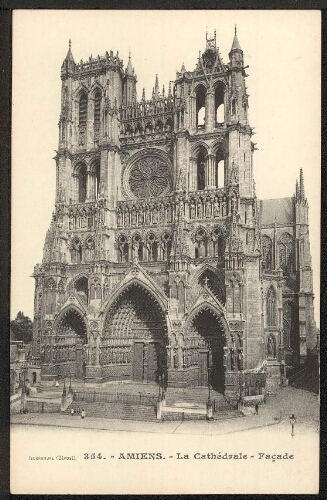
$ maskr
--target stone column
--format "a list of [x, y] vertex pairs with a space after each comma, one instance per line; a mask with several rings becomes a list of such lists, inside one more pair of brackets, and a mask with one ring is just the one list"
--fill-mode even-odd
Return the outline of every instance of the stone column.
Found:
[[207, 161], [208, 165], [207, 169], [208, 171], [208, 177], [206, 180], [206, 188], [213, 189], [211, 188], [215, 188], [215, 156], [212, 154], [210, 154]]
[[98, 335], [96, 338], [95, 359], [95, 365], [98, 366], [99, 366], [100, 362], [100, 338]]
[[213, 130], [215, 125], [214, 106], [214, 92], [212, 91], [207, 91], [205, 102], [205, 130], [207, 131], [211, 131]]

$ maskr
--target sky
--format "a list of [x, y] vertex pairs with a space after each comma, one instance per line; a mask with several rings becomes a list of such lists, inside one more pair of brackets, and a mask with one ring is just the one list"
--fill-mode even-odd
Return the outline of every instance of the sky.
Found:
[[184, 63], [187, 70], [194, 70], [199, 52], [205, 49], [206, 30], [211, 36], [216, 28], [217, 42], [223, 61], [227, 63], [236, 24], [239, 41], [244, 53], [245, 65], [249, 65], [246, 82], [249, 96], [249, 121], [255, 132], [253, 139], [258, 148], [254, 157], [254, 175], [258, 199], [293, 196], [295, 189], [295, 183], [301, 167], [304, 173], [305, 191], [309, 205], [310, 238], [314, 272], [315, 318], [319, 327], [320, 261], [320, 77], [321, 65], [320, 42], [320, 11], [87, 11], [15, 10], [13, 16], [12, 158], [12, 221], [11, 318], [20, 310], [33, 319], [34, 280], [31, 276], [36, 263], [41, 263], [45, 236], [51, 220], [55, 197], [55, 151], [58, 146], [58, 125], [60, 109], [60, 67], [67, 53], [70, 38], [75, 63], [114, 50], [127, 65], [129, 50], [138, 80], [137, 86], [138, 98], [142, 97], [142, 88], [145, 87], [146, 98], [150, 98], [157, 73], [160, 88], [176, 78], [176, 72]]

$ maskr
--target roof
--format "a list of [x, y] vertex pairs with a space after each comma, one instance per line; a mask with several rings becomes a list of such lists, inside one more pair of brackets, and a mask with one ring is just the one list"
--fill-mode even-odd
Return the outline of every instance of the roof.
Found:
[[292, 224], [295, 222], [294, 214], [293, 197], [288, 198], [270, 199], [264, 200], [260, 200], [259, 204], [260, 208], [260, 215], [261, 225], [263, 226], [275, 223], [279, 224], [283, 224], [287, 223]]
[[235, 33], [233, 42], [232, 46], [231, 51], [234, 50], [242, 50], [239, 43], [236, 33]]

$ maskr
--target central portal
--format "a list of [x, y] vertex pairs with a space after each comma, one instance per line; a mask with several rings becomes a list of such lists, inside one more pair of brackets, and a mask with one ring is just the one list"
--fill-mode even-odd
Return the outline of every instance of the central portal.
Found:
[[[150, 292], [140, 285], [133, 284], [118, 297], [108, 314], [105, 325], [104, 338], [107, 348], [116, 350], [123, 346], [129, 350], [130, 370], [130, 378], [136, 382], [145, 383], [158, 383], [161, 378], [167, 378], [167, 360], [166, 347], [168, 343], [167, 329], [165, 315], [157, 301]], [[117, 366], [117, 374], [119, 369]]]
[[149, 383], [159, 383], [159, 376], [165, 376], [166, 370], [166, 358], [165, 354], [166, 350], [160, 343], [146, 343], [138, 341], [134, 343], [133, 368], [133, 380], [138, 382]]
[[199, 368], [198, 383], [201, 386], [210, 386], [219, 392], [224, 392], [225, 382], [225, 370], [223, 360], [225, 340], [224, 331], [219, 320], [210, 309], [206, 309], [199, 312], [193, 320], [191, 325], [192, 335], [198, 346], [198, 364]]

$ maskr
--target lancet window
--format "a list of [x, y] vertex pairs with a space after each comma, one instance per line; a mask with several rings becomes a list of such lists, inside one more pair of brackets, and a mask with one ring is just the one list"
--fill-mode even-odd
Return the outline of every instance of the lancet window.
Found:
[[218, 84], [215, 90], [215, 111], [216, 127], [223, 124], [225, 122], [224, 109], [224, 90], [223, 85], [219, 84]]
[[87, 195], [87, 174], [86, 165], [84, 164], [80, 164], [77, 168], [77, 181], [78, 201], [81, 203], [85, 202]]
[[196, 93], [196, 128], [199, 129], [204, 129], [205, 125], [205, 107], [206, 91], [205, 87], [201, 85], [198, 89]]
[[206, 177], [205, 174], [206, 169], [207, 155], [206, 151], [202, 150], [201, 150], [198, 155], [197, 160], [197, 190], [204, 190], [205, 188]]
[[293, 271], [293, 240], [292, 236], [288, 233], [283, 233], [279, 241], [279, 266], [287, 273]]
[[91, 197], [93, 200], [97, 199], [99, 195], [100, 183], [100, 160], [98, 159], [92, 164], [90, 174], [91, 172], [90, 179], [90, 189]]

